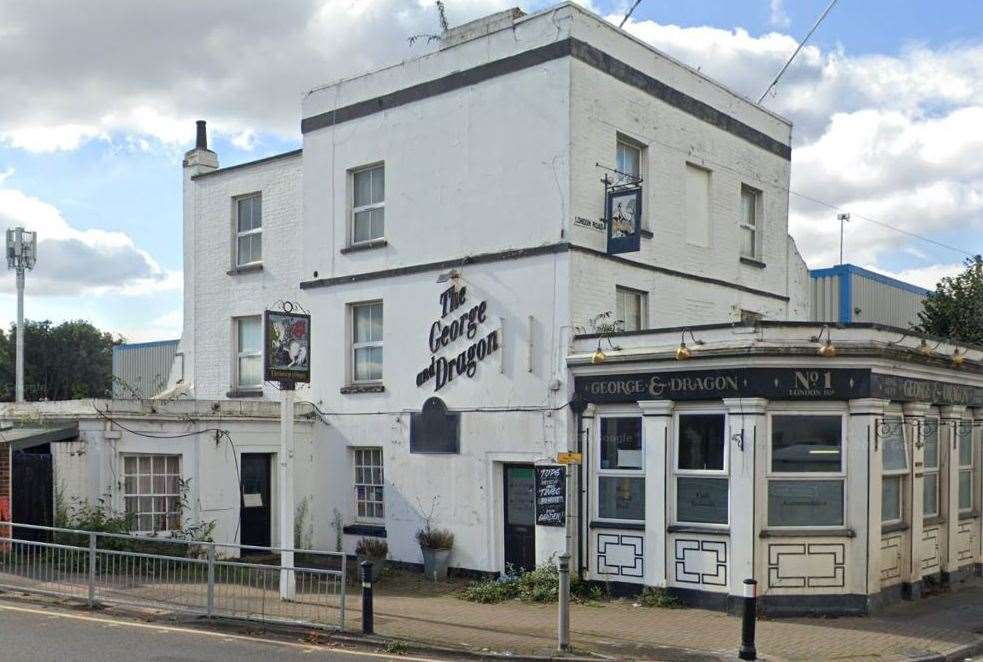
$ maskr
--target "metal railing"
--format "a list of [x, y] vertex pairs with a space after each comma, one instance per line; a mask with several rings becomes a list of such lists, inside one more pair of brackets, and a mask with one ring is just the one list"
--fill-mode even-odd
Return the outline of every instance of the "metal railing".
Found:
[[[347, 562], [344, 553], [192, 541], [162, 536], [128, 535], [0, 522], [0, 588], [86, 600], [90, 606], [103, 603], [155, 608], [205, 615], [344, 629]], [[293, 580], [286, 590], [288, 599], [281, 598], [281, 573]], [[280, 553], [293, 551], [293, 565], [280, 566]]]

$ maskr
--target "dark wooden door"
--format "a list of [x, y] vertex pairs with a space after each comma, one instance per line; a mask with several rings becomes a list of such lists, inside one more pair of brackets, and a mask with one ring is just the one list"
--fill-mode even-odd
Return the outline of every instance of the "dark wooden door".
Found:
[[509, 572], [535, 569], [535, 473], [532, 465], [505, 465], [504, 470], [504, 552], [506, 567]]
[[[268, 547], [271, 543], [271, 525], [272, 521], [271, 496], [271, 455], [263, 453], [246, 453], [241, 456], [242, 461], [241, 472], [241, 497], [242, 501], [240, 514], [241, 544]], [[251, 553], [248, 549], [243, 553]], [[258, 553], [254, 549], [252, 553]]]
[[[12, 520], [18, 523], [52, 527], [54, 502], [53, 491], [53, 472], [52, 457], [47, 446], [43, 446], [15, 452], [12, 456], [11, 478], [12, 498]], [[15, 526], [14, 537], [23, 540], [46, 541], [50, 539], [50, 532]]]

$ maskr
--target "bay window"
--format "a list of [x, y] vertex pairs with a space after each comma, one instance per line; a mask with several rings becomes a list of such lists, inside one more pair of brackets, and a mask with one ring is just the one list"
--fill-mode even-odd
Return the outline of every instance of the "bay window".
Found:
[[726, 416], [722, 414], [680, 414], [677, 419], [677, 434], [675, 475], [676, 521], [682, 523], [727, 525], [729, 512], [726, 431]]
[[642, 418], [638, 416], [608, 416], [600, 419], [597, 515], [602, 519], [644, 521], [645, 511], [645, 486], [642, 423]]
[[770, 459], [768, 489], [768, 525], [775, 527], [805, 527], [844, 526], [844, 487], [843, 436], [845, 427], [842, 414], [775, 414], [770, 416]]
[[889, 417], [879, 426], [880, 440], [882, 444], [882, 507], [881, 518], [883, 523], [894, 523], [903, 520], [903, 512], [904, 476], [908, 471], [907, 448], [904, 437], [904, 426], [901, 418]]
[[926, 418], [924, 422], [923, 433], [924, 456], [923, 465], [923, 517], [928, 518], [939, 516], [940, 488], [939, 474], [940, 460], [939, 435], [939, 420], [935, 418]]

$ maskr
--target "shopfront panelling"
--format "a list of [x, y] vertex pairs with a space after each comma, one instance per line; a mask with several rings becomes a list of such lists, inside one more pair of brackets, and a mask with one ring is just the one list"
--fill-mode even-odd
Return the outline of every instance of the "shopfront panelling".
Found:
[[927, 526], [923, 529], [920, 549], [921, 555], [921, 569], [923, 574], [937, 572], [940, 568], [941, 549], [940, 551], [941, 529], [939, 525]]
[[681, 533], [670, 535], [670, 585], [676, 587], [726, 593], [728, 589], [730, 556], [730, 541], [726, 535], [716, 535], [710, 536], [698, 534]]
[[847, 542], [819, 539], [805, 539], [798, 541], [793, 540], [767, 544], [767, 586], [770, 592], [780, 592], [784, 589], [790, 589], [794, 593], [808, 588], [813, 593], [831, 593], [842, 592], [848, 585]]
[[644, 583], [645, 560], [644, 532], [632, 530], [621, 531], [605, 529], [594, 531], [594, 579], [638, 583]]
[[909, 556], [906, 552], [908, 545], [906, 532], [902, 531], [883, 535], [881, 543], [881, 563], [880, 572], [882, 588], [900, 583], [907, 574], [906, 560]]

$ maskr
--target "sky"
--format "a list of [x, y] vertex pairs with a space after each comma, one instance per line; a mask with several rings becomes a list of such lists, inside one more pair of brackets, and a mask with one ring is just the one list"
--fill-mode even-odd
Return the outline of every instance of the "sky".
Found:
[[[28, 319], [85, 319], [132, 342], [179, 337], [181, 327], [181, 157], [193, 144], [195, 119], [208, 120], [210, 142], [223, 167], [298, 148], [301, 95], [319, 84], [423, 54], [435, 47], [406, 37], [438, 29], [434, 0], [280, 0], [274, 2], [107, 0], [68, 3], [54, 0], [0, 0], [0, 228], [20, 225], [39, 231], [39, 264], [28, 277]], [[838, 210], [852, 213], [846, 232], [846, 260], [930, 288], [943, 276], [958, 272], [962, 258], [983, 251], [983, 30], [983, 4], [977, 0], [841, 0], [763, 105], [794, 121], [790, 230], [810, 268], [829, 266], [839, 260]], [[827, 0], [643, 0], [624, 29], [756, 101], [827, 4]], [[556, 3], [540, 0], [445, 0], [451, 26], [514, 5], [533, 12]], [[0, 325], [6, 328], [15, 315], [13, 273], [0, 277]], [[579, 0], [606, 19], [619, 23], [632, 0]]]

